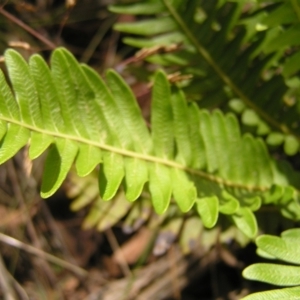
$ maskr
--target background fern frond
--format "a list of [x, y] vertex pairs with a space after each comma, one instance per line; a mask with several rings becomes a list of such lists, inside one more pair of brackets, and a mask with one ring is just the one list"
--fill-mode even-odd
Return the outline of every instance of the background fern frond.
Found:
[[[292, 70], [288, 71], [292, 63], [297, 61], [297, 50], [294, 56], [285, 58], [282, 51], [292, 51], [296, 43], [293, 34], [298, 34], [295, 6], [290, 2], [281, 1], [264, 5], [263, 9], [259, 4], [246, 4], [242, 1], [202, 1], [174, 2], [167, 0], [159, 1], [147, 1], [120, 6], [112, 6], [110, 10], [120, 13], [127, 13], [139, 15], [143, 7], [156, 7], [157, 9], [150, 9], [145, 19], [131, 23], [120, 23], [115, 26], [117, 30], [144, 37], [129, 37], [124, 39], [125, 43], [140, 48], [150, 48], [156, 46], [164, 46], [174, 44], [181, 45], [176, 52], [158, 53], [146, 58], [150, 62], [159, 64], [171, 70], [179, 70], [184, 74], [193, 74], [193, 79], [183, 87], [189, 98], [198, 102], [200, 106], [210, 108], [222, 105], [237, 98], [245, 104], [241, 111], [242, 115], [241, 121], [248, 126], [255, 127], [258, 135], [267, 136], [279, 131], [283, 136], [284, 150], [287, 155], [294, 155], [299, 152], [299, 111], [295, 108], [294, 103], [288, 104], [289, 99], [293, 99], [299, 87], [291, 89], [289, 76], [298, 71], [296, 67]], [[147, 26], [147, 33], [141, 25], [145, 22], [152, 22], [153, 27], [167, 19], [172, 26], [161, 26], [159, 32]], [[286, 27], [278, 27], [283, 17]], [[276, 17], [279, 13], [283, 13], [278, 21]], [[286, 18], [293, 14], [291, 20]]]
[[274, 285], [283, 286], [297, 286], [295, 287], [287, 288], [256, 293], [250, 295], [242, 299], [298, 299], [300, 293], [299, 286], [300, 282], [299, 278], [300, 268], [299, 269], [300, 257], [299, 247], [300, 243], [300, 230], [298, 229], [292, 229], [282, 232], [281, 237], [277, 237], [269, 235], [263, 235], [257, 238], [256, 241], [258, 248], [257, 252], [262, 256], [269, 258], [278, 259], [282, 260], [293, 265], [259, 263], [251, 265], [243, 271], [243, 276], [248, 279], [266, 282]]

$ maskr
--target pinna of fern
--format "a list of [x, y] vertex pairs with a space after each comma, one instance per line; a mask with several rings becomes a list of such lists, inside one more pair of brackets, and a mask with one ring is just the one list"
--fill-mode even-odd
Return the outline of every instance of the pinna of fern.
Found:
[[93, 70], [85, 65], [79, 64], [67, 50], [59, 48], [52, 53], [50, 69], [40, 55], [33, 55], [27, 63], [15, 50], [6, 50], [5, 59], [12, 88], [10, 88], [2, 72], [0, 79], [0, 163], [4, 163], [26, 144], [30, 144], [29, 157], [34, 160], [48, 149], [43, 175], [41, 190], [42, 197], [49, 197], [59, 188], [74, 163], [79, 176], [85, 176], [91, 172], [99, 165], [99, 188], [101, 197], [105, 201], [112, 199], [122, 185], [127, 201], [136, 201], [144, 189], [149, 192], [155, 211], [160, 214], [166, 211], [172, 198], [184, 213], [195, 207], [206, 227], [213, 227], [217, 221], [219, 213], [226, 214], [247, 236], [254, 237], [257, 231], [256, 219], [253, 213], [264, 203], [277, 205], [285, 215], [299, 220], [298, 195], [299, 175], [289, 171], [284, 174], [284, 167], [275, 162], [269, 155], [262, 141], [248, 134], [242, 136], [235, 116], [231, 114], [225, 115], [217, 109], [211, 113], [186, 102], [183, 92], [175, 86], [170, 85], [164, 72], [158, 71], [155, 76], [152, 93], [151, 130], [147, 128], [134, 96], [127, 85], [116, 72], [110, 70], [106, 74], [106, 82]]
[[[267, 136], [266, 142], [272, 146], [283, 144], [286, 155], [295, 155], [299, 150], [300, 131], [298, 121], [300, 116], [297, 107], [286, 100], [292, 97], [286, 77], [297, 71], [298, 51], [288, 60], [283, 59], [285, 49], [293, 53], [292, 46], [296, 44], [297, 22], [297, 12], [293, 9], [295, 1], [282, 2], [261, 5], [246, 1], [201, 0], [195, 1], [148, 0], [122, 5], [116, 5], [111, 7], [112, 12], [136, 15], [142, 15], [143, 19], [128, 23], [120, 23], [115, 25], [115, 29], [132, 35], [124, 38], [124, 42], [134, 47], [143, 48], [166, 46], [177, 44], [179, 50], [173, 53], [158, 53], [147, 58], [150, 62], [178, 70], [184, 74], [193, 74], [193, 79], [183, 88], [189, 97], [197, 101], [201, 107], [211, 108], [238, 99], [243, 105], [241, 121], [248, 125], [255, 126], [257, 135]], [[279, 12], [283, 12], [284, 23], [287, 23], [288, 16], [293, 15], [289, 20], [292, 25], [279, 28], [277, 18]], [[265, 30], [256, 30], [259, 24]], [[279, 72], [282, 67], [285, 72]]]

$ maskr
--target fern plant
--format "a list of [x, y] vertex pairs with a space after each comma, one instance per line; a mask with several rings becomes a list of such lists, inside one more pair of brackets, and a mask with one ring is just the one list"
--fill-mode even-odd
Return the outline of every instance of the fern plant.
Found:
[[277, 205], [285, 215], [299, 220], [297, 186], [299, 174], [288, 169], [286, 176], [281, 176], [285, 169], [270, 157], [262, 141], [248, 134], [242, 136], [235, 116], [217, 110], [211, 113], [205, 110], [200, 110], [193, 104], [188, 104], [182, 91], [175, 86], [170, 85], [164, 72], [158, 71], [155, 76], [152, 94], [151, 131], [147, 128], [133, 95], [129, 88], [116, 72], [108, 70], [105, 83], [96, 72], [87, 66], [79, 64], [67, 50], [60, 48], [53, 52], [50, 69], [39, 55], [32, 55], [28, 65], [16, 51], [8, 50], [4, 55], [12, 87], [12, 91], [1, 72], [1, 117], [1, 136], [0, 163], [5, 162], [26, 144], [30, 143], [29, 156], [33, 160], [49, 148], [44, 170], [41, 192], [42, 197], [50, 197], [60, 186], [74, 163], [79, 176], [85, 176], [91, 172], [100, 164], [99, 175], [99, 188], [101, 197], [105, 201], [113, 199], [122, 184], [127, 201], [136, 201], [144, 189], [149, 193], [155, 211], [160, 214], [165, 212], [171, 201], [175, 201], [183, 212], [187, 212], [195, 206], [205, 226], [210, 228], [216, 224], [219, 213], [226, 215], [248, 236], [252, 238], [257, 234], [257, 224], [253, 213], [264, 203]]

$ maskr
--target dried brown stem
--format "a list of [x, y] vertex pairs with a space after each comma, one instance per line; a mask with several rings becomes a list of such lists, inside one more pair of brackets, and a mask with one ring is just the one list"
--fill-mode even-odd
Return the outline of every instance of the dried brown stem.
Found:
[[55, 49], [57, 46], [52, 42], [36, 31], [19, 19], [5, 10], [3, 7], [4, 6], [0, 6], [0, 14], [1, 14], [6, 18], [20, 27], [42, 42], [50, 49]]
[[48, 260], [50, 262], [60, 266], [73, 272], [77, 275], [81, 277], [86, 277], [88, 274], [88, 272], [81, 268], [65, 261], [41, 250], [34, 247], [26, 244], [16, 239], [2, 233], [0, 233], [0, 242], [2, 242], [13, 247], [23, 250], [29, 253], [37, 256], [42, 259]]

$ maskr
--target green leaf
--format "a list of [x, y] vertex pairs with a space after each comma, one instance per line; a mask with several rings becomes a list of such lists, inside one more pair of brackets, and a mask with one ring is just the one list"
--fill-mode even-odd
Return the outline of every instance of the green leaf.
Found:
[[73, 163], [77, 153], [78, 149], [77, 145], [75, 143], [61, 139], [56, 139], [56, 143], [51, 148], [47, 156], [45, 164], [43, 177], [42, 181], [41, 192], [42, 197], [49, 197], [54, 194], [57, 189], [59, 188], [66, 177]]
[[[172, 33], [164, 33], [158, 36], [153, 37], [145, 39], [146, 38], [135, 38], [127, 37], [123, 39], [124, 43], [134, 47], [145, 48], [151, 48], [156, 46], [165, 45], [179, 44], [183, 42], [186, 38], [184, 35], [179, 32], [174, 32], [176, 33], [170, 32]], [[181, 56], [180, 58], [179, 56], [177, 62], [183, 62], [180, 64], [186, 65], [187, 61], [186, 59], [185, 59]], [[149, 60], [155, 59], [155, 58], [154, 54]]]
[[285, 205], [281, 207], [280, 211], [283, 216], [285, 217], [293, 220], [296, 221], [300, 220], [300, 206], [297, 200], [296, 199], [292, 199], [291, 201], [286, 203]]
[[260, 281], [276, 285], [285, 286], [291, 286], [300, 284], [300, 267], [281, 265], [270, 264], [262, 263], [257, 263], [259, 264], [254, 264], [246, 268], [243, 272], [243, 276], [247, 279]]
[[13, 96], [12, 92], [7, 84], [4, 84], [6, 81], [2, 71], [0, 69], [0, 83], [1, 81], [0, 88], [0, 94], [1, 108], [0, 112], [1, 116], [11, 118], [16, 120], [20, 120], [20, 113], [18, 105], [16, 100]]
[[259, 248], [256, 250], [257, 255], [258, 255], [264, 258], [268, 259], [272, 259], [273, 260], [277, 258], [273, 256]]
[[76, 166], [77, 174], [82, 177], [86, 176], [91, 173], [100, 162], [102, 162], [102, 153], [100, 149], [90, 145], [80, 144], [79, 146], [79, 150], [78, 154], [76, 158]]
[[299, 298], [300, 291], [300, 287], [295, 287], [291, 288], [287, 288], [274, 290], [263, 292], [255, 293], [242, 298], [244, 300], [267, 300], [265, 299], [272, 300], [298, 300]]
[[260, 207], [262, 202], [260, 197], [258, 196], [254, 196], [250, 197], [243, 197], [241, 203], [242, 201], [242, 206], [246, 206], [253, 211], [257, 211]]
[[135, 34], [140, 34], [150, 36], [156, 34], [160, 34], [177, 28], [177, 27], [176, 23], [171, 19], [173, 18], [166, 17], [165, 18], [161, 18], [158, 20], [145, 20], [134, 23], [117, 23], [114, 27], [114, 29], [120, 31], [125, 32], [129, 32]]
[[169, 84], [165, 74], [161, 71], [156, 73], [153, 91], [152, 101], [151, 128], [153, 142], [155, 150], [155, 154], [163, 158], [172, 159], [174, 155], [173, 124], [173, 117], [171, 103], [171, 93]]
[[213, 138], [213, 132], [212, 123], [208, 113], [209, 112], [203, 111], [201, 112], [200, 113], [200, 127], [201, 133], [205, 146], [205, 153], [207, 164], [207, 171], [211, 173], [217, 170], [218, 166], [217, 156], [216, 156], [214, 151], [215, 147], [215, 141]]
[[200, 126], [200, 119], [199, 110], [196, 104], [192, 103], [188, 108], [189, 113], [188, 114], [190, 141], [190, 146], [192, 154], [192, 158], [191, 167], [195, 168], [196, 169], [204, 169], [206, 164], [204, 143], [199, 130]]
[[226, 148], [228, 151], [228, 157], [235, 158], [230, 160], [230, 171], [229, 175], [228, 180], [232, 180], [234, 182], [246, 182], [247, 175], [244, 169], [239, 166], [243, 165], [244, 155], [241, 155], [242, 149], [242, 144], [241, 135], [237, 119], [231, 114], [230, 114], [225, 117], [226, 127], [226, 131], [228, 138], [228, 144]]
[[293, 240], [297, 239], [297, 241], [300, 241], [300, 228], [292, 228], [294, 229], [290, 229], [285, 231], [281, 233], [282, 238], [285, 240], [293, 239]]
[[269, 155], [266, 147], [262, 140], [263, 139], [256, 139], [254, 143], [255, 150], [254, 151], [254, 158], [256, 159], [256, 163], [259, 167], [258, 177], [259, 181], [260, 186], [271, 186], [273, 179], [272, 162]]
[[88, 138], [88, 134], [80, 116], [77, 112], [81, 111], [77, 101], [73, 101], [77, 98], [78, 85], [76, 89], [74, 88], [77, 85], [73, 83], [73, 78], [72, 73], [70, 69], [72, 64], [68, 60], [65, 55], [65, 50], [61, 48], [57, 48], [52, 54], [51, 59], [51, 72], [54, 84], [55, 84], [57, 91], [58, 100], [60, 104], [62, 116], [66, 127], [68, 132], [76, 136], [82, 136]]
[[162, 3], [153, 1], [151, 2], [149, 1], [145, 3], [136, 3], [129, 5], [112, 5], [108, 7], [111, 12], [125, 14], [143, 14], [147, 15], [148, 14], [152, 14], [161, 12], [164, 8], [164, 6]]
[[192, 154], [190, 145], [189, 124], [185, 121], [189, 118], [188, 114], [188, 110], [183, 92], [176, 88], [174, 88], [172, 92], [171, 102], [174, 121], [174, 133], [176, 141], [176, 145], [178, 149], [178, 151], [181, 155], [177, 157], [177, 160], [184, 163], [186, 165], [190, 165], [192, 160]]
[[[27, 64], [20, 54], [15, 51], [11, 50], [7, 50], [5, 53], [5, 60], [7, 64], [10, 79], [12, 83], [16, 99], [19, 105], [22, 117], [22, 118], [26, 124], [41, 128], [42, 126], [42, 122], [40, 109], [40, 105], [37, 105], [39, 102], [34, 82], [30, 73], [29, 68]], [[26, 80], [23, 79], [26, 78]]]
[[239, 99], [233, 99], [229, 101], [229, 107], [235, 112], [239, 114], [240, 114], [244, 111], [245, 107], [245, 104]]
[[34, 80], [39, 100], [41, 104], [41, 111], [42, 115], [43, 127], [49, 130], [53, 130], [59, 132], [66, 132], [65, 126], [60, 107], [59, 101], [59, 97], [58, 92], [56, 86], [53, 81], [51, 73], [45, 61], [38, 55], [34, 55], [30, 58], [29, 65], [31, 74]]
[[239, 208], [240, 207], [239, 202], [238, 200], [226, 191], [222, 191], [222, 196], [220, 200], [219, 210], [220, 212], [221, 213], [229, 215], [234, 214]]
[[300, 264], [300, 239], [287, 239], [283, 240], [282, 238], [268, 235], [264, 235], [257, 238], [256, 243], [259, 248], [273, 256], [284, 261], [296, 264]]
[[264, 192], [263, 199], [263, 203], [266, 204], [273, 203], [277, 203], [282, 198], [285, 189], [281, 186], [277, 185], [273, 185], [265, 194]]
[[272, 146], [277, 146], [281, 145], [284, 141], [285, 137], [282, 133], [276, 132], [271, 132], [268, 136], [266, 141], [267, 141], [268, 144]]
[[[0, 121], [0, 140], [2, 140], [4, 136], [5, 135], [7, 130], [7, 126], [6, 122]], [[1, 153], [1, 149], [0, 151]]]
[[199, 199], [196, 200], [196, 207], [198, 212], [205, 227], [210, 228], [214, 227], [217, 221], [218, 217], [219, 200], [216, 196], [212, 196], [210, 197], [206, 197]]
[[291, 135], [289, 135], [285, 137], [284, 146], [284, 150], [286, 154], [292, 156], [296, 154], [299, 150], [299, 143], [297, 139], [293, 136]]
[[258, 115], [254, 111], [250, 109], [246, 109], [242, 114], [242, 122], [246, 125], [250, 126], [254, 126], [258, 125], [260, 120], [259, 119]]
[[80, 133], [81, 137], [85, 137], [91, 139], [96, 139], [100, 138], [99, 131], [97, 127], [97, 123], [98, 117], [95, 113], [93, 109], [95, 105], [95, 99], [97, 96], [95, 92], [91, 87], [87, 78], [80, 64], [76, 60], [74, 56], [69, 52], [62, 49], [57, 53], [61, 54], [58, 60], [62, 63], [68, 68], [69, 74], [65, 76], [70, 76], [73, 88], [67, 89], [68, 96], [72, 97], [77, 101], [70, 99], [70, 103], [74, 104], [74, 109], [78, 110], [75, 116], [71, 116], [76, 120], [77, 118], [81, 120], [81, 124], [78, 124], [79, 120], [76, 121], [76, 130]]
[[282, 197], [278, 200], [278, 204], [284, 206], [294, 200], [295, 193], [295, 189], [294, 188], [290, 186], [287, 186], [283, 188], [283, 190]]
[[123, 159], [121, 155], [116, 154], [112, 152], [108, 152], [104, 151], [103, 154], [103, 164], [100, 169], [99, 176], [99, 186], [100, 194], [103, 200], [108, 200], [112, 199], [115, 195], [122, 181], [124, 176], [124, 172]]
[[31, 141], [29, 151], [29, 156], [32, 160], [40, 156], [50, 145], [53, 141], [53, 139], [52, 137], [45, 134], [42, 134], [34, 132], [31, 135]]
[[191, 209], [195, 202], [197, 195], [196, 187], [194, 185], [187, 176], [186, 173], [180, 170], [172, 170], [173, 195], [179, 207], [183, 212], [187, 212]]
[[227, 135], [228, 133], [226, 130], [226, 122], [224, 116], [219, 110], [215, 110], [213, 113], [211, 120], [212, 132], [215, 143], [215, 148], [214, 152], [218, 162], [218, 167], [219, 171], [218, 172], [222, 178], [231, 178], [231, 167], [229, 163], [227, 162], [231, 159], [228, 157], [228, 152], [223, 150], [228, 146], [229, 140], [228, 142], [229, 139]]
[[260, 120], [258, 124], [257, 131], [257, 135], [265, 135], [269, 134], [271, 130], [269, 126], [264, 121]]
[[151, 164], [150, 170], [149, 187], [152, 197], [152, 202], [156, 213], [161, 214], [165, 212], [169, 205], [171, 197], [172, 189], [171, 173], [169, 168], [159, 164], [155, 163], [156, 164]]
[[234, 214], [232, 216], [233, 221], [239, 230], [241, 230], [244, 234], [250, 238], [254, 238], [257, 234], [257, 229], [258, 231], [256, 219], [254, 215], [251, 210], [247, 207], [240, 207], [238, 211]]
[[[128, 137], [128, 133], [129, 134], [120, 117], [120, 113], [118, 110], [111, 94], [104, 82], [94, 70], [82, 64], [82, 69], [89, 82], [90, 87], [91, 87], [95, 94], [94, 102], [89, 103], [91, 106], [90, 113], [94, 115], [95, 126], [97, 127], [99, 134], [99, 140], [104, 143], [111, 144], [115, 144], [119, 146], [127, 147], [132, 148], [131, 140]], [[112, 130], [115, 128], [117, 130]]]
[[128, 133], [130, 133], [131, 137], [134, 141], [134, 147], [136, 151], [144, 153], [149, 153], [152, 149], [152, 143], [149, 131], [146, 126], [146, 123], [142, 116], [141, 111], [134, 96], [132, 92], [122, 78], [115, 71], [109, 70], [106, 74], [106, 79], [109, 85], [109, 88], [111, 92], [117, 107], [121, 113]]
[[134, 201], [141, 195], [144, 185], [148, 180], [148, 174], [147, 167], [146, 163], [137, 159], [133, 158], [125, 158], [124, 162], [125, 166], [125, 182], [124, 184], [125, 194], [128, 201]]
[[[30, 134], [29, 130], [27, 129], [14, 124], [8, 124], [7, 127], [7, 131], [5, 135], [3, 137], [5, 138], [1, 141], [0, 146], [0, 163], [2, 163], [6, 161], [10, 158], [14, 156], [23, 146], [25, 146], [28, 141]], [[6, 132], [4, 126], [1, 126], [1, 133], [2, 135]]]

